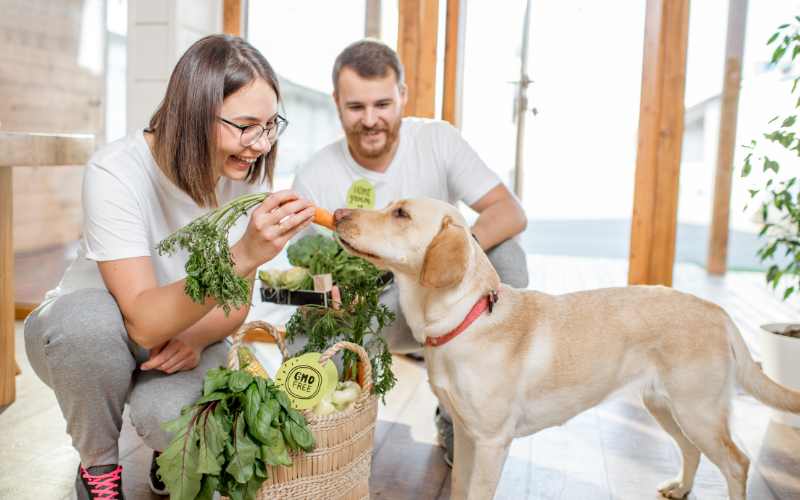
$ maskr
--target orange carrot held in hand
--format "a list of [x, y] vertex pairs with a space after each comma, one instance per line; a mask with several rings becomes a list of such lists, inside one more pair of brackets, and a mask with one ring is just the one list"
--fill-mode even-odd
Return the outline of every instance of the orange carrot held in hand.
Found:
[[334, 218], [333, 214], [325, 209], [320, 207], [315, 207], [315, 213], [313, 218], [313, 222], [329, 229], [335, 232], [335, 225]]

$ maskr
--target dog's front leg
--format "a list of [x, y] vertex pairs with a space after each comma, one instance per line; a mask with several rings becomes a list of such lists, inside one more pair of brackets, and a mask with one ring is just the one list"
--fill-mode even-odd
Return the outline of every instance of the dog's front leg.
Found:
[[454, 428], [454, 459], [451, 486], [451, 500], [491, 500], [494, 496], [510, 446], [510, 441], [506, 443], [491, 442], [482, 440], [475, 441], [468, 436], [461, 426], [457, 425]]
[[451, 478], [451, 500], [465, 500], [469, 491], [469, 484], [473, 469], [475, 454], [475, 443], [467, 434], [454, 417], [454, 453], [453, 468]]

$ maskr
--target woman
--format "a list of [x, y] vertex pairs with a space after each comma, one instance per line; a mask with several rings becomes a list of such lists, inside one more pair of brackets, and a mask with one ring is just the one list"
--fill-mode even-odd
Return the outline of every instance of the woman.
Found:
[[[76, 480], [77, 498], [122, 498], [118, 442], [125, 403], [129, 403], [131, 420], [144, 442], [154, 450], [163, 450], [171, 438], [159, 425], [178, 416], [182, 407], [198, 399], [206, 370], [224, 364], [227, 348], [221, 341], [243, 323], [249, 308], [233, 309], [228, 316], [210, 300], [198, 305], [184, 294], [185, 252], [168, 258], [153, 251], [159, 241], [201, 214], [240, 195], [268, 189], [263, 183], [271, 184], [277, 150], [276, 141], [288, 122], [277, 113], [280, 96], [276, 74], [261, 53], [239, 38], [216, 34], [197, 41], [180, 59], [171, 76], [165, 96], [145, 131], [139, 130], [97, 152], [87, 166], [83, 186], [84, 225], [79, 254], [59, 284], [25, 322], [25, 344], [30, 361], [38, 376], [54, 390], [81, 461]], [[291, 237], [311, 223], [314, 207], [290, 191], [281, 191], [269, 197], [230, 230], [231, 253], [238, 274], [252, 279], [258, 266], [275, 257]], [[157, 494], [166, 492], [151, 467], [151, 486]]]

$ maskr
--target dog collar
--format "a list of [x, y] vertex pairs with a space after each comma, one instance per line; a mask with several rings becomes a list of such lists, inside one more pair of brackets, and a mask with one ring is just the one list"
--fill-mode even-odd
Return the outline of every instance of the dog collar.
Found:
[[486, 310], [491, 314], [494, 306], [498, 300], [498, 290], [492, 290], [486, 295], [481, 297], [471, 309], [464, 320], [452, 331], [442, 336], [434, 337], [427, 337], [424, 345], [432, 347], [438, 347], [448, 342], [457, 336], [465, 330]]

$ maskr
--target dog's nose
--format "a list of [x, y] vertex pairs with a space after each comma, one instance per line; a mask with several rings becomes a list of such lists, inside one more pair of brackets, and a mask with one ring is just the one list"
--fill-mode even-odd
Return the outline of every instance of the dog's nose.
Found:
[[336, 209], [334, 213], [334, 222], [337, 224], [343, 220], [349, 218], [351, 215], [351, 210], [343, 208], [339, 208], [341, 209]]

